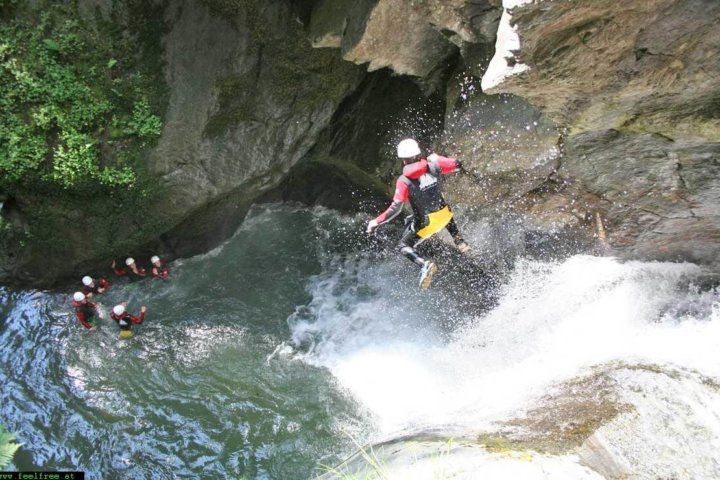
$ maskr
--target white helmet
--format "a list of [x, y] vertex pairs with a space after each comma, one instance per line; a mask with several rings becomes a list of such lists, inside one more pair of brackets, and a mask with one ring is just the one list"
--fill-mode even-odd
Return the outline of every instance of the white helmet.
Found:
[[78, 291], [79, 292], [75, 292], [73, 296], [73, 300], [77, 302], [81, 302], [81, 301], [85, 300], [85, 296], [82, 292]]
[[132, 257], [128, 257], [125, 262], [126, 265], [129, 266], [136, 262], [134, 260]]
[[411, 158], [421, 154], [421, 152], [417, 142], [413, 139], [408, 138], [403, 140], [398, 144], [397, 149], [397, 156], [400, 158]]
[[160, 260], [159, 256], [155, 255], [156, 256], [152, 256], [150, 260], [151, 260], [151, 263], [159, 262]]
[[90, 286], [91, 283], [93, 283], [93, 279], [89, 276], [84, 276], [82, 279], [82, 283], [86, 286]]
[[118, 316], [123, 314], [124, 312], [125, 314], [125, 306], [121, 304], [119, 304], [113, 307], [113, 313]]

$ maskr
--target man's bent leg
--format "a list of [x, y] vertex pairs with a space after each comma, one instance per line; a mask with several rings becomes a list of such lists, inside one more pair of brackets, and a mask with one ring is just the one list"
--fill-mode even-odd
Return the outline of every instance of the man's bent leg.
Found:
[[421, 267], [425, 265], [425, 260], [421, 257], [418, 254], [414, 248], [415, 244], [421, 239], [412, 228], [412, 225], [408, 225], [403, 234], [398, 245], [400, 252], [407, 258]]
[[407, 226], [398, 246], [401, 253], [414, 263], [421, 267], [421, 273], [419, 283], [420, 287], [424, 289], [428, 288], [431, 284], [434, 273], [437, 271], [437, 267], [434, 262], [427, 260], [427, 261], [418, 255], [414, 247], [421, 239], [413, 229], [412, 224]]
[[459, 230], [454, 218], [453, 217], [447, 225], [446, 229], [451, 235], [456, 245], [457, 245], [465, 240]]
[[451, 235], [457, 248], [459, 249], [461, 253], [465, 253], [469, 251], [470, 247], [465, 241], [463, 237], [458, 228], [454, 218], [452, 218], [446, 227], [447, 230]]

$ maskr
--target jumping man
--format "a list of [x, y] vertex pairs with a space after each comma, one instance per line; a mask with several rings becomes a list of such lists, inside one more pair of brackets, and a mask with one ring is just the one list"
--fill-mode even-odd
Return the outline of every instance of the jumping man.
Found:
[[461, 162], [455, 159], [441, 156], [434, 153], [423, 159], [418, 144], [414, 139], [404, 139], [397, 145], [397, 156], [404, 162], [403, 174], [397, 179], [395, 191], [391, 205], [375, 219], [368, 221], [367, 233], [372, 233], [378, 226], [388, 222], [400, 214], [405, 203], [409, 201], [413, 211], [412, 221], [407, 225], [398, 245], [400, 252], [410, 260], [421, 267], [420, 288], [428, 288], [437, 269], [435, 262], [421, 258], [414, 248], [421, 241], [444, 229], [450, 233], [458, 249], [463, 253], [469, 252], [470, 248], [463, 238], [453, 218], [452, 211], [442, 195], [442, 176], [462, 170]]

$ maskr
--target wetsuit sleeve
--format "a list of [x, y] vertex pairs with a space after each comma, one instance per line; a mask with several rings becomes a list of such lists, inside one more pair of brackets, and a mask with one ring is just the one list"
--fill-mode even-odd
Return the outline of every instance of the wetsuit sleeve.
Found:
[[462, 166], [460, 161], [456, 159], [440, 156], [438, 155], [435, 160], [440, 168], [442, 174], [448, 174], [453, 173], [460, 170]]
[[130, 315], [129, 316], [130, 319], [133, 324], [141, 324], [143, 321], [145, 316], [145, 312], [141, 312], [139, 316], [137, 317]]
[[153, 267], [151, 273], [152, 271], [152, 276], [155, 278], [164, 280], [168, 278], [169, 274], [169, 270], [167, 268], [163, 268]]
[[408, 185], [399, 178], [396, 183], [396, 188], [391, 205], [375, 219], [378, 225], [388, 222], [401, 213], [404, 203], [409, 200], [409, 192]]
[[76, 315], [81, 324], [87, 329], [92, 329], [92, 325], [89, 323], [85, 317], [85, 313], [81, 310], [76, 310]]

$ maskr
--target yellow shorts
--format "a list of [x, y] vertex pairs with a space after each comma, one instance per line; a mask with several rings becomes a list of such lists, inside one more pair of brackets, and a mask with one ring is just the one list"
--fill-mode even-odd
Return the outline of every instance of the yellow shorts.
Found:
[[120, 338], [125, 338], [125, 339], [133, 337], [133, 332], [129, 330], [121, 330], [120, 333]]
[[453, 217], [453, 214], [447, 205], [443, 209], [428, 214], [429, 221], [427, 226], [418, 231], [416, 234], [422, 238], [427, 238], [445, 228]]

